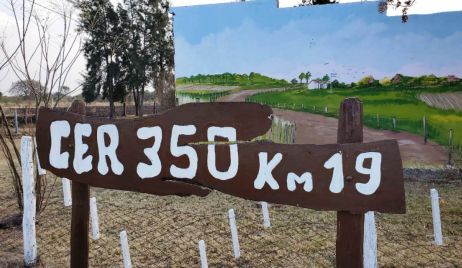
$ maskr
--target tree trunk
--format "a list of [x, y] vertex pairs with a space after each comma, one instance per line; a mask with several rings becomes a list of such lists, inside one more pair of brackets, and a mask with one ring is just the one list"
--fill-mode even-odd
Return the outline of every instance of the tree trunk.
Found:
[[141, 118], [144, 114], [144, 99], [145, 87], [145, 83], [142, 83], [142, 86], [138, 94], [139, 98], [139, 112], [138, 114]]
[[139, 116], [139, 106], [138, 97], [138, 93], [133, 87], [132, 91], [133, 97], [135, 108], [135, 115], [138, 116]]
[[170, 65], [167, 70], [162, 70], [158, 78], [154, 80], [155, 86], [155, 112], [158, 113], [175, 107], [175, 76], [173, 71], [174, 67]]

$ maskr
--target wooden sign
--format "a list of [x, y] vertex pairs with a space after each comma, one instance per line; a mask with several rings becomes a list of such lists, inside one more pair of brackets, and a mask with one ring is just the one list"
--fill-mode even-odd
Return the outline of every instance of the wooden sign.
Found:
[[272, 202], [322, 210], [361, 212], [374, 211], [393, 213], [405, 213], [405, 204], [402, 165], [397, 141], [383, 141], [371, 143], [359, 143], [324, 145], [287, 145], [248, 141], [267, 132], [271, 128], [271, 107], [250, 103], [196, 103], [181, 106], [158, 115], [136, 119], [120, 119], [112, 120], [105, 118], [86, 117], [78, 114], [41, 109], [37, 126], [38, 150], [42, 167], [61, 177], [65, 177], [82, 184], [98, 187], [148, 193], [160, 195], [192, 195], [205, 196], [213, 189], [232, 195], [252, 200]]

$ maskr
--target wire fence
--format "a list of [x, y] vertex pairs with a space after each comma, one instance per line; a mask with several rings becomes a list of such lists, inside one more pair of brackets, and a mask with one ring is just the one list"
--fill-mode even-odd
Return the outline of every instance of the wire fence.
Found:
[[[282, 205], [270, 205], [271, 228], [264, 228], [260, 203], [240, 199], [216, 192], [205, 198], [191, 197], [161, 197], [110, 190], [92, 189], [92, 196], [96, 196], [98, 204], [100, 239], [90, 241], [90, 267], [121, 267], [123, 262], [119, 234], [123, 230], [127, 231], [132, 267], [201, 267], [197, 242], [202, 239], [206, 242], [209, 267], [335, 267], [336, 212], [322, 212]], [[421, 183], [407, 183], [408, 211], [406, 215], [376, 214], [378, 237], [378, 262], [381, 267], [460, 267], [462, 263], [462, 227], [460, 223], [461, 214], [454, 215], [453, 209], [460, 201], [446, 199], [442, 205], [444, 245], [439, 247], [433, 243], [430, 202]], [[45, 267], [68, 267], [70, 258], [70, 234], [71, 208], [63, 206], [62, 188], [53, 190], [50, 204], [38, 219], [37, 228], [38, 252]], [[0, 231], [0, 267], [15, 267], [22, 262], [22, 231], [20, 227]], [[227, 212], [231, 207], [235, 210], [241, 254], [239, 259], [234, 258]], [[453, 191], [453, 185], [439, 185], [443, 197]], [[7, 201], [7, 207], [2, 206], [1, 215], [15, 209], [2, 194], [2, 201]]]
[[[214, 191], [208, 197], [162, 197], [143, 194], [92, 188], [91, 193], [97, 200], [100, 236], [99, 240], [90, 240], [90, 267], [122, 267], [123, 259], [119, 235], [122, 230], [127, 231], [132, 267], [200, 267], [198, 241], [205, 240], [209, 267], [335, 267], [336, 213], [315, 211], [296, 207], [271, 204], [269, 210], [271, 227], [264, 228], [261, 203], [237, 198]], [[378, 262], [380, 267], [462, 267], [462, 200], [462, 184], [460, 180], [432, 184], [420, 182], [406, 182], [407, 215], [376, 214], [378, 241]], [[58, 178], [57, 187], [52, 191], [47, 208], [37, 219], [37, 230], [38, 252], [42, 263], [47, 267], [68, 267], [70, 262], [70, 242], [71, 208], [63, 205], [63, 190]], [[0, 228], [0, 267], [17, 267], [23, 264], [22, 228], [18, 226], [10, 228]], [[295, 139], [296, 124], [275, 117], [270, 131], [257, 139], [270, 140], [280, 143], [293, 143]], [[429, 189], [436, 186], [440, 190], [444, 246], [436, 246], [434, 241]], [[0, 177], [0, 218], [18, 213], [14, 194], [5, 176]], [[235, 209], [241, 256], [237, 260], [234, 256], [228, 214], [229, 209]], [[312, 112], [335, 116], [338, 112], [315, 107]], [[284, 107], [280, 106], [285, 109], [309, 109], [314, 107]], [[390, 122], [383, 119], [379, 124], [386, 126]], [[57, 179], [49, 175], [50, 185]]]

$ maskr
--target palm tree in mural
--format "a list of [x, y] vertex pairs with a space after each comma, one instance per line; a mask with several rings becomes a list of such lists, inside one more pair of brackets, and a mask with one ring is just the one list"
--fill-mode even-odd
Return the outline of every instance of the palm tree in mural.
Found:
[[309, 79], [311, 78], [312, 74], [308, 71], [305, 75], [305, 76], [307, 87], [309, 87]]
[[301, 84], [303, 83], [303, 79], [307, 78], [306, 77], [306, 74], [304, 73], [300, 73], [299, 77], [300, 81], [300, 85]]

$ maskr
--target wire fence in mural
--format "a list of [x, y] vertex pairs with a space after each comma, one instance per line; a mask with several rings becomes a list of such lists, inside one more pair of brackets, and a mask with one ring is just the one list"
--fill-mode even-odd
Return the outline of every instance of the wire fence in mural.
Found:
[[[445, 146], [448, 150], [448, 160], [447, 162], [449, 166], [462, 166], [462, 144], [455, 141], [455, 135], [461, 135], [461, 133], [457, 133], [452, 129], [448, 129], [444, 132], [439, 128], [437, 128], [429, 118], [423, 117], [422, 120], [412, 120], [404, 118], [384, 116], [379, 114], [374, 115], [363, 115], [363, 122], [365, 126], [382, 130], [388, 130], [398, 132], [407, 132], [422, 136], [422, 142], [426, 143], [430, 140], [434, 141], [439, 144]], [[338, 118], [339, 114], [338, 108], [329, 107], [327, 106], [314, 106], [280, 103], [261, 102], [261, 104], [269, 105], [274, 108], [305, 112]]]

